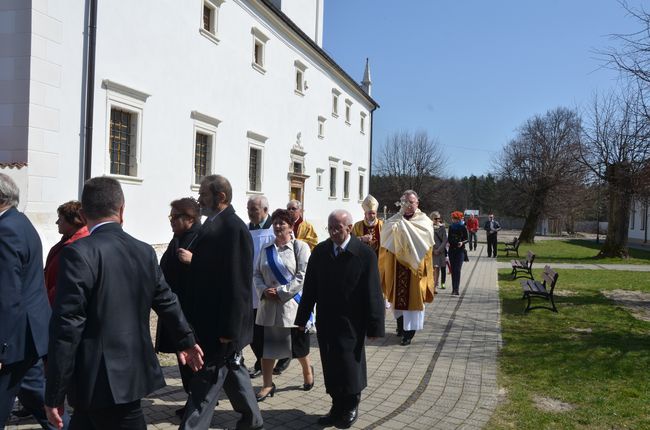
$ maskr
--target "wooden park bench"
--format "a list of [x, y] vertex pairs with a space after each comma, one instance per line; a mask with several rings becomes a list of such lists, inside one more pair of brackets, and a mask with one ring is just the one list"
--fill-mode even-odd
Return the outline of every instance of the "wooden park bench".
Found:
[[[536, 281], [531, 279], [523, 280], [521, 282], [523, 293], [523, 298], [528, 300], [527, 306], [524, 312], [528, 312], [529, 310], [541, 308], [550, 310], [557, 313], [558, 311], [554, 302], [554, 289], [556, 285], [558, 277], [558, 273], [552, 270], [550, 266], [546, 265], [542, 274], [543, 282]], [[531, 298], [538, 298], [550, 301], [552, 307], [546, 306], [537, 306], [531, 307]]]
[[518, 258], [519, 256], [518, 250], [520, 245], [520, 241], [518, 237], [515, 237], [512, 242], [508, 242], [504, 243], [505, 246], [504, 251], [506, 252], [506, 256], [509, 256], [509, 252], [517, 253], [516, 254]]
[[528, 251], [526, 260], [511, 260], [513, 280], [517, 278], [527, 276], [531, 278], [529, 279], [534, 279], [532, 272], [532, 267], [535, 257], [535, 253]]

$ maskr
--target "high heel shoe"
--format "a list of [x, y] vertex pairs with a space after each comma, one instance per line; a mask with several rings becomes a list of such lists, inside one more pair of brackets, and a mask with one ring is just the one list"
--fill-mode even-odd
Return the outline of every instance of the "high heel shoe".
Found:
[[268, 397], [274, 397], [275, 391], [276, 391], [276, 387], [274, 383], [272, 383], [272, 386], [270, 391], [266, 394], [262, 396], [256, 396], [256, 398], [257, 402], [261, 402], [265, 400]]
[[310, 366], [312, 377], [312, 382], [310, 383], [304, 383], [303, 385], [303, 389], [304, 391], [308, 391], [312, 389], [314, 385], [315, 377], [314, 368], [311, 364]]

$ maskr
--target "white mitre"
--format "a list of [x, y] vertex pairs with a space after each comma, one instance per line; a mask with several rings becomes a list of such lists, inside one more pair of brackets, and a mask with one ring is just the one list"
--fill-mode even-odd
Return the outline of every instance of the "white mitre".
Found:
[[368, 194], [362, 203], [362, 207], [365, 213], [366, 212], [372, 211], [376, 212], [379, 206], [379, 202], [372, 195]]

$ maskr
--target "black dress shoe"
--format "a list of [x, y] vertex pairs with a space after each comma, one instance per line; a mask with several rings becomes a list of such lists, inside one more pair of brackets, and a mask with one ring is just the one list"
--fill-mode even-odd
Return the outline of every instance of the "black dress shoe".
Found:
[[249, 375], [251, 379], [253, 379], [258, 377], [263, 374], [262, 373], [261, 369], [256, 369], [252, 368], [254, 369], [249, 370]]
[[274, 367], [273, 372], [274, 375], [279, 375], [287, 369], [291, 360], [291, 358], [284, 358], [286, 359], [282, 359], [278, 360], [278, 361]]
[[310, 383], [304, 383], [303, 386], [303, 390], [305, 391], [309, 391], [313, 388], [315, 379], [314, 367], [310, 365], [312, 377], [312, 382]]
[[400, 344], [402, 346], [407, 346], [411, 344], [411, 339], [403, 338]]
[[179, 417], [183, 417], [186, 409], [184, 405], [183, 407], [178, 409], [175, 411], [175, 415]]
[[325, 415], [319, 418], [318, 417], [317, 424], [318, 424], [322, 426], [330, 426], [335, 425], [333, 424], [341, 418], [336, 414], [334, 408], [331, 408], [329, 412]]
[[273, 383], [270, 391], [266, 394], [262, 396], [256, 396], [256, 398], [257, 402], [261, 402], [265, 400], [268, 397], [274, 397], [275, 391], [276, 391], [276, 387], [274, 383]]
[[339, 429], [346, 429], [351, 427], [356, 421], [358, 417], [358, 406], [353, 409], [349, 411], [343, 413], [341, 417], [334, 423], [335, 427]]

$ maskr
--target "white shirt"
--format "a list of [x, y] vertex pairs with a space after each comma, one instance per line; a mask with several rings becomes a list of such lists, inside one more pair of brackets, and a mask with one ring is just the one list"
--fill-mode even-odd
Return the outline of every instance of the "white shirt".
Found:
[[116, 223], [116, 221], [107, 221], [98, 224], [92, 227], [92, 229], [90, 229], [89, 234], [91, 234], [99, 227], [106, 224], [112, 223]]

